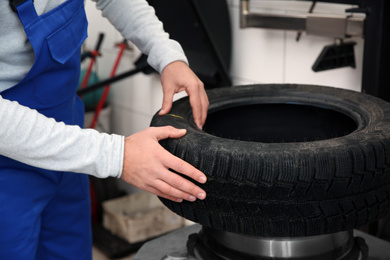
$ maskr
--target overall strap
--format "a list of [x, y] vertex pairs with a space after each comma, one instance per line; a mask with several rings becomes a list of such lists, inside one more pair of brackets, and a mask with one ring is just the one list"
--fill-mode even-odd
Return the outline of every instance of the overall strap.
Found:
[[33, 20], [38, 17], [33, 2], [35, 1], [33, 0], [9, 0], [9, 4], [10, 4], [12, 10], [18, 14], [19, 18], [24, 26], [28, 24]]

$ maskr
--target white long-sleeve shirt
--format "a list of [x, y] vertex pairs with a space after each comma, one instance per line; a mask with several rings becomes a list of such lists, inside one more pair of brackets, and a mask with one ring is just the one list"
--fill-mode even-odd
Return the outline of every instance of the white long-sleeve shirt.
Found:
[[[91, 129], [82, 129], [76, 126], [69, 126], [46, 117], [36, 111], [2, 98], [1, 92], [15, 85], [25, 76], [32, 66], [34, 59], [33, 49], [28, 42], [22, 25], [15, 13], [11, 11], [8, 5], [8, 1], [2, 0], [0, 4], [0, 141], [0, 154], [33, 166], [58, 171], [69, 171], [88, 174], [103, 178], [109, 176], [120, 177], [122, 172], [124, 144], [124, 136], [101, 133]], [[148, 63], [160, 73], [165, 66], [176, 60], [187, 61], [182, 49], [178, 43], [169, 39], [168, 34], [163, 31], [162, 24], [157, 19], [152, 8], [143, 0], [93, 0], [102, 13], [122, 34], [125, 38], [131, 41], [143, 52], [149, 55]], [[48, 12], [67, 0], [40, 0], [34, 2], [38, 15]]]

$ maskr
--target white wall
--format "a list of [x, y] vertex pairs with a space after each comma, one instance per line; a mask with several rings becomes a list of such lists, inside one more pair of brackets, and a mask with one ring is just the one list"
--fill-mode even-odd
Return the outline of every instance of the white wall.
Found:
[[[360, 91], [362, 66], [362, 56], [364, 41], [361, 39], [351, 39], [359, 43], [355, 46], [355, 50], [357, 69], [348, 68], [344, 68], [316, 73], [311, 70], [311, 67], [325, 45], [329, 45], [334, 43], [334, 39], [321, 37], [309, 36], [303, 33], [299, 42], [295, 41], [297, 32], [253, 28], [239, 29], [239, 0], [229, 0], [233, 31], [233, 55], [231, 73], [235, 84], [255, 83], [259, 82], [266, 83], [289, 83], [318, 84], [350, 89]], [[310, 9], [311, 1], [294, 1], [250, 0], [251, 11], [256, 12], [297, 13], [305, 13]], [[323, 13], [344, 14], [344, 10], [351, 6], [336, 4], [317, 3], [314, 13]]]

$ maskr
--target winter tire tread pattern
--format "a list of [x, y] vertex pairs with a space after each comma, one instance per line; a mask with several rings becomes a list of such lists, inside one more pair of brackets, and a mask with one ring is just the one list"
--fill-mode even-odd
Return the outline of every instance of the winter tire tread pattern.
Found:
[[[166, 206], [181, 216], [209, 227], [248, 235], [261, 236], [286, 237], [307, 236], [331, 233], [352, 229], [379, 219], [390, 213], [390, 142], [388, 138], [390, 130], [390, 109], [388, 104], [378, 99], [358, 93], [325, 87], [293, 85], [257, 85], [230, 88], [226, 94], [220, 90], [214, 90], [209, 94], [211, 110], [219, 105], [226, 106], [227, 98], [236, 99], [243, 99], [246, 88], [250, 97], [247, 102], [254, 102], [253, 96], [258, 96], [261, 103], [266, 95], [276, 102], [281, 99], [290, 98], [288, 94], [294, 92], [299, 98], [299, 102], [317, 101], [332, 106], [346, 106], [352, 113], [359, 113], [362, 119], [354, 118], [359, 124], [359, 129], [348, 135], [327, 140], [312, 141], [304, 143], [268, 144], [226, 139], [200, 131], [193, 124], [188, 99], [176, 101], [172, 113], [179, 114], [181, 118], [167, 116], [163, 117], [155, 116], [151, 126], [170, 125], [189, 130], [184, 138], [163, 140], [161, 144], [169, 151], [204, 172], [208, 177], [207, 183], [200, 186], [207, 191], [208, 197], [203, 201], [176, 203], [160, 198]], [[380, 113], [368, 111], [373, 105]]]

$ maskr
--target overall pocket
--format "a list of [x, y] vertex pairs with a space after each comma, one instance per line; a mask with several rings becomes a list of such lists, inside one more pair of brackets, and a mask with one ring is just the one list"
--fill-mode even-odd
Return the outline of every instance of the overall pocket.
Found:
[[84, 6], [80, 6], [76, 13], [69, 19], [58, 29], [51, 34], [46, 38], [47, 52], [47, 56], [43, 59], [46, 64], [45, 72], [40, 75], [36, 80], [34, 90], [35, 97], [44, 105], [63, 103], [64, 101], [74, 97], [79, 82], [80, 66], [80, 52], [81, 46], [87, 37], [87, 28], [88, 24], [84, 9]]
[[84, 11], [84, 7], [81, 7], [76, 13], [66, 24], [53, 33], [47, 37], [47, 41], [50, 53], [52, 58], [57, 62], [61, 64], [65, 64], [67, 62], [73, 57], [76, 52], [79, 52], [81, 46], [87, 37], [87, 28], [88, 24], [86, 16]]

